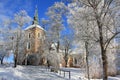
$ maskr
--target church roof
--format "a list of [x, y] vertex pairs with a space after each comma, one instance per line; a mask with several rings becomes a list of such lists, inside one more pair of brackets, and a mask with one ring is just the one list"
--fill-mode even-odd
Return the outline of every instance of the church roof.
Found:
[[33, 20], [32, 23], [33, 24], [29, 26], [24, 30], [26, 30], [36, 27], [41, 29], [45, 31], [44, 28], [42, 28], [39, 24], [38, 11], [37, 5], [36, 7]]
[[39, 28], [45, 31], [44, 28], [43, 28], [40, 26], [36, 24], [34, 24], [29, 26], [24, 30], [26, 30], [31, 29], [35, 27]]

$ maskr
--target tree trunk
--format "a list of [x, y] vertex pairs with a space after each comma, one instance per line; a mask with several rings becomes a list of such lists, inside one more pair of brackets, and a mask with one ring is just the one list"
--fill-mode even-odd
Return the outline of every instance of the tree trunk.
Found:
[[27, 65], [28, 59], [27, 61], [28, 54], [26, 54], [25, 57], [25, 65]]
[[100, 22], [98, 17], [95, 18], [97, 18], [97, 22], [99, 31], [99, 37], [100, 41], [99, 41], [101, 49], [102, 62], [103, 66], [103, 80], [107, 80], [108, 79], [107, 70], [108, 70], [107, 67], [108, 67], [107, 62], [108, 64], [107, 59], [106, 50], [104, 50], [103, 36], [102, 31], [102, 24]]
[[5, 58], [1, 58], [1, 64], [3, 64], [3, 59]]
[[104, 45], [103, 34], [103, 25], [101, 20], [101, 16], [97, 13], [97, 9], [95, 7], [94, 11], [97, 25], [98, 25], [99, 37], [99, 41], [101, 52], [102, 59], [103, 69], [103, 80], [107, 80], [108, 78], [107, 71], [108, 69], [107, 70], [108, 67], [107, 62], [108, 64], [107, 59], [106, 50], [104, 49], [105, 43]]
[[14, 68], [17, 67], [17, 63], [18, 53], [18, 48], [17, 48], [14, 54]]
[[60, 43], [58, 40], [57, 45], [57, 53], [59, 53], [59, 49]]
[[14, 54], [14, 68], [17, 67], [17, 63], [18, 53], [18, 47], [20, 38], [19, 40], [18, 35], [17, 33], [17, 37], [16, 48]]
[[65, 63], [65, 67], [67, 67], [67, 52], [65, 47], [65, 57], [64, 55]]
[[102, 58], [103, 70], [103, 80], [107, 80], [108, 79], [107, 70], [108, 65], [107, 64], [107, 59], [106, 50], [104, 50], [103, 35], [102, 37], [101, 30], [100, 33], [100, 41], [101, 53]]
[[65, 67], [67, 67], [68, 58], [66, 56], [65, 61]]
[[103, 69], [103, 80], [107, 80], [108, 78], [108, 74], [107, 73], [108, 69], [108, 65], [106, 52], [104, 49], [102, 53], [101, 52], [102, 57]]
[[88, 49], [88, 42], [86, 40], [85, 44], [86, 54], [86, 62], [87, 74], [88, 80], [90, 80], [89, 71], [89, 63], [88, 58], [89, 54]]
[[18, 55], [14, 54], [14, 68], [17, 67], [17, 56]]
[[5, 56], [6, 55], [2, 56], [0, 60], [1, 60], [1, 64], [3, 64], [3, 61]]

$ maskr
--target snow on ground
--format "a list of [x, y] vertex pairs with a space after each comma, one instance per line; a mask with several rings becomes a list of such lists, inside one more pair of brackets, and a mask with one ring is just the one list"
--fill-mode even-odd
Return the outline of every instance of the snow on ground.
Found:
[[[51, 72], [44, 68], [40, 66], [17, 66], [17, 68], [13, 68], [12, 66], [7, 65], [1, 66], [0, 64], [0, 80], [69, 80], [69, 76], [67, 72], [66, 71], [65, 78], [63, 77], [64, 75], [63, 71], [60, 76], [60, 72], [56, 73]], [[84, 78], [84, 71], [83, 69], [75, 68], [63, 68], [63, 69], [72, 71], [71, 72], [71, 80], [88, 80]], [[109, 77], [109, 80], [120, 80], [120, 76], [116, 76], [118, 77]], [[97, 78], [96, 80], [98, 80]]]
[[[84, 75], [85, 77], [84, 73], [84, 69], [76, 68], [61, 68], [61, 69], [66, 71], [70, 71], [71, 77], [72, 80], [80, 80], [81, 77], [83, 80], [85, 80]], [[64, 72], [62, 70], [61, 72], [61, 76], [60, 74], [60, 70], [58, 73], [60, 76], [64, 77]], [[69, 76], [69, 73], [67, 72], [65, 72], [65, 79], [66, 77], [68, 80]]]
[[[63, 68], [61, 69], [65, 70], [63, 69], [71, 71], [71, 79], [74, 80], [89, 80], [86, 78], [85, 77], [85, 70], [84, 69], [76, 68]], [[117, 77], [112, 77], [110, 76], [109, 75], [108, 80], [120, 80], [120, 75], [115, 76]], [[69, 78], [69, 74], [66, 74], [66, 78], [68, 79]], [[89, 79], [91, 80], [103, 80], [101, 79]], [[60, 74], [63, 76], [64, 76], [64, 73]]]
[[38, 66], [18, 66], [17, 68], [7, 67], [1, 67], [0, 70], [0, 80], [68, 80], [66, 79], [65, 79], [62, 77], [54, 73], [47, 71], [45, 70], [47, 69], [44, 69]]

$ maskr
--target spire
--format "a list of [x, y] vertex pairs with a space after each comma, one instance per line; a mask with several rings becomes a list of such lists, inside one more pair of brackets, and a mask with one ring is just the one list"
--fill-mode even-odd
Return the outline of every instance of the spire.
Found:
[[35, 14], [34, 15], [34, 19], [32, 24], [39, 24], [38, 11], [37, 5], [36, 4]]

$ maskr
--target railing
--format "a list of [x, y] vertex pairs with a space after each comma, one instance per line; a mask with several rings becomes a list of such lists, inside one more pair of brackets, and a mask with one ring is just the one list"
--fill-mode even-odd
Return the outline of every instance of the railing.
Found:
[[[71, 71], [63, 68], [59, 68], [58, 70], [60, 75], [62, 75], [62, 71], [64, 74], [63, 76], [66, 77], [66, 73], [68, 73], [69, 80], [71, 77]], [[52, 71], [56, 70], [56, 68], [52, 66], [48, 67], [45, 67], [47, 71]]]
[[60, 76], [62, 71], [64, 72], [64, 78], [66, 75], [66, 71], [69, 75], [69, 80], [71, 78], [71, 74], [70, 70], [62, 69], [63, 68], [59, 69], [60, 73]]

